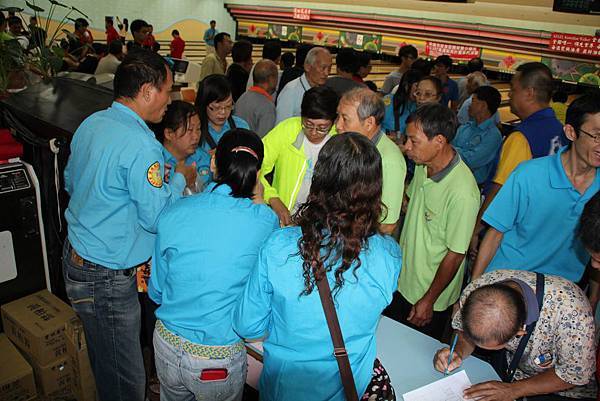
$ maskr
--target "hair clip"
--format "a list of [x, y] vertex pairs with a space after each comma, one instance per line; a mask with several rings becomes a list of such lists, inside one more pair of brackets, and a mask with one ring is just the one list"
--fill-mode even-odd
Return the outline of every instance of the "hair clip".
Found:
[[237, 146], [231, 150], [231, 152], [236, 153], [242, 151], [240, 152], [245, 152], [250, 154], [255, 158], [258, 160], [258, 156], [255, 151], [248, 147], [244, 146]]

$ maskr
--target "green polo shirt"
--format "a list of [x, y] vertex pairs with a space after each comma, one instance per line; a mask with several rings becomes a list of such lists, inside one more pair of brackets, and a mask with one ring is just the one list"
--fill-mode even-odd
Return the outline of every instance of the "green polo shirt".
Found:
[[382, 160], [383, 180], [382, 201], [387, 208], [387, 214], [381, 223], [384, 224], [394, 224], [399, 220], [404, 190], [404, 183], [407, 169], [404, 157], [398, 146], [381, 131], [373, 138]]
[[[432, 284], [439, 266], [449, 249], [456, 253], [465, 254], [468, 249], [480, 204], [480, 196], [476, 182], [469, 168], [457, 153], [448, 167], [428, 179], [426, 166], [420, 164], [416, 167], [414, 177], [407, 189], [409, 200], [408, 209], [400, 240], [403, 256], [401, 273], [398, 284], [398, 290], [412, 305], [420, 300]], [[439, 297], [434, 305], [434, 311], [443, 311], [456, 302], [460, 294], [464, 271], [464, 260], [456, 275]]]

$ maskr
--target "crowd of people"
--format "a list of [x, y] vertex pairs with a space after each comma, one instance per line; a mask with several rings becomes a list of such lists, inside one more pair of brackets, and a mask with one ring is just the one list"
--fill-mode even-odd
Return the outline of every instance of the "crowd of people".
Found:
[[[417, 49], [409, 45], [399, 48], [399, 67], [388, 75], [380, 91], [368, 83], [370, 57], [354, 50], [299, 46], [295, 53], [283, 52], [280, 41], [266, 41], [260, 60], [254, 63], [251, 43], [218, 31], [214, 20], [203, 36], [208, 47], [194, 104], [170, 98], [174, 77], [152, 34], [152, 26], [143, 20], [106, 21], [106, 54], [94, 66], [96, 73], [115, 73], [113, 105], [88, 117], [74, 133], [63, 182], [71, 198], [65, 214], [69, 233], [63, 249], [63, 274], [69, 299], [83, 323], [100, 400], [144, 400], [146, 381], [139, 330], [143, 314], [138, 297], [138, 269], [150, 270], [146, 303], [151, 305], [155, 362], [162, 400], [241, 400], [247, 373], [245, 340], [263, 339], [265, 361], [258, 389], [262, 400], [345, 400], [321, 293], [323, 283], [330, 287], [357, 393], [362, 399], [395, 399], [372, 383], [385, 377], [385, 369], [376, 358], [376, 328], [382, 314], [441, 341], [457, 337], [456, 348], [444, 347], [432, 356], [434, 369], [453, 372], [471, 353], [489, 360], [502, 380], [475, 384], [464, 392], [467, 398], [485, 400], [591, 400], [597, 398], [595, 312], [600, 293], [600, 93], [583, 93], [567, 105], [546, 65], [535, 62], [520, 64], [510, 82], [509, 109], [521, 120], [504, 136], [498, 110], [503, 100], [486, 76], [481, 58], [469, 60], [467, 76], [455, 82], [449, 75], [454, 60], [444, 54], [431, 61], [419, 59]], [[86, 19], [78, 19], [67, 49], [68, 68], [78, 68], [98, 52]], [[186, 43], [175, 29], [169, 54], [181, 59]], [[27, 46], [40, 39], [32, 20]], [[334, 56], [338, 74], [330, 76]], [[128, 31], [133, 39], [123, 49]]]

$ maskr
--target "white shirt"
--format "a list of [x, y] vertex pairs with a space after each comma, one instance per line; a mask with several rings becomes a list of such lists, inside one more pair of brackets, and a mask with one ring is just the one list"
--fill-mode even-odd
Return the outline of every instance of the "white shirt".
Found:
[[276, 124], [288, 118], [301, 116], [301, 104], [305, 92], [311, 88], [311, 86], [308, 81], [305, 73], [303, 75], [287, 83], [277, 98], [276, 119]]
[[120, 65], [121, 61], [116, 58], [113, 54], [108, 54], [99, 60], [99, 62], [95, 72], [96, 75], [100, 74], [107, 73], [115, 74], [118, 66]]
[[318, 156], [325, 143], [332, 137], [327, 134], [321, 143], [317, 144], [311, 143], [305, 136], [303, 142], [303, 147], [307, 160], [307, 166], [306, 171], [293, 208], [292, 213], [296, 212], [300, 205], [305, 203], [309, 194], [315, 165], [318, 159]]

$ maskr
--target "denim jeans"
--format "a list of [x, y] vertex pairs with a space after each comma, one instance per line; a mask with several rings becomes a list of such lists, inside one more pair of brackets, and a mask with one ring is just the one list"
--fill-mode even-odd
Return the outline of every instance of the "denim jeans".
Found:
[[[192, 401], [196, 400], [215, 401], [241, 401], [247, 372], [247, 360], [245, 348], [230, 358], [222, 359], [205, 359], [188, 354], [181, 346], [175, 347], [163, 339], [156, 329], [154, 335], [155, 358], [157, 373], [160, 383], [161, 401]], [[204, 369], [227, 369], [228, 375], [226, 379], [220, 380], [204, 381], [199, 378]]]
[[67, 239], [63, 251], [63, 274], [67, 294], [72, 306], [83, 323], [91, 365], [94, 373], [99, 401], [143, 401], [145, 396], [145, 373], [140, 342], [140, 305], [138, 299], [135, 269], [113, 270], [80, 258], [74, 251]]

